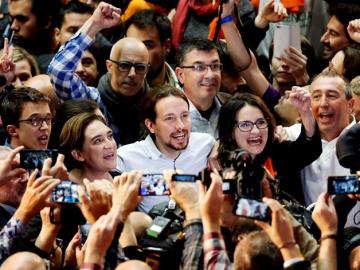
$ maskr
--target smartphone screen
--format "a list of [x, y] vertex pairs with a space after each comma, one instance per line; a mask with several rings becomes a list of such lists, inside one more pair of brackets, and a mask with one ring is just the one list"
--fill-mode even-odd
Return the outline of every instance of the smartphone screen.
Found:
[[59, 203], [78, 203], [79, 201], [78, 188], [78, 184], [74, 183], [70, 181], [66, 180], [67, 181], [63, 181], [57, 186], [56, 186], [52, 193], [51, 197], [51, 201]]
[[359, 183], [358, 176], [354, 175], [349, 175], [347, 176], [332, 176], [328, 177], [328, 193], [331, 194], [353, 194], [360, 193], [360, 187]]
[[142, 178], [141, 183], [139, 194], [142, 196], [158, 196], [169, 195], [170, 193], [169, 189], [164, 178], [162, 174], [144, 174]]
[[80, 238], [80, 243], [82, 247], [85, 243], [87, 239], [90, 229], [90, 224], [86, 224], [88, 223], [81, 225], [78, 226], [78, 227]]
[[55, 164], [58, 153], [58, 150], [54, 149], [40, 150], [36, 150], [24, 149], [20, 151], [20, 167], [25, 169], [32, 170], [37, 169], [41, 170], [43, 166], [44, 162], [47, 158], [51, 158], [52, 160], [52, 164]]
[[172, 181], [187, 182], [196, 182], [197, 178], [197, 176], [196, 175], [186, 174], [173, 174], [172, 177]]
[[269, 221], [271, 218], [270, 214], [270, 210], [267, 204], [256, 200], [245, 198], [239, 198], [236, 202], [234, 208], [234, 214], [238, 216], [254, 219], [265, 221]]

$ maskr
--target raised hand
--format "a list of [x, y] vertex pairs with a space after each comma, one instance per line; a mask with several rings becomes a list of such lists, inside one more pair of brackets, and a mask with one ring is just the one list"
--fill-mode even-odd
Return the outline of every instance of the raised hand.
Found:
[[36, 179], [38, 173], [37, 169], [33, 171], [28, 180], [26, 189], [19, 206], [15, 213], [15, 217], [20, 219], [22, 222], [26, 223], [37, 214], [41, 211], [40, 210], [47, 206], [51, 206], [56, 207], [56, 204], [48, 201], [50, 195], [55, 186], [56, 186], [60, 183], [60, 179], [55, 179], [49, 176], [43, 176]]
[[313, 210], [312, 217], [313, 219], [319, 228], [322, 236], [326, 235], [335, 234], [337, 233], [337, 227], [338, 221], [335, 207], [332, 199], [329, 195], [325, 193], [321, 193], [315, 205], [314, 212]]
[[[91, 224], [95, 223], [98, 218], [103, 215], [108, 213], [111, 208], [112, 204], [112, 198], [111, 194], [104, 191], [96, 187], [101, 182], [105, 183], [110, 181], [106, 180], [95, 180], [98, 182], [94, 183], [90, 182], [88, 179], [84, 179], [84, 186], [79, 186], [78, 188], [81, 210], [83, 214], [87, 221]], [[86, 193], [86, 191], [89, 195], [89, 199]]]
[[9, 152], [6, 158], [2, 160], [0, 160], [0, 186], [7, 183], [10, 180], [17, 178], [21, 178], [26, 174], [26, 170], [22, 168], [18, 168], [19, 164], [19, 162], [16, 157], [16, 155], [23, 149], [23, 145], [18, 147], [10, 151]]
[[179, 207], [184, 210], [185, 214], [187, 220], [193, 219], [200, 218], [200, 214], [198, 197], [198, 193], [196, 190], [194, 183], [187, 183], [172, 181], [171, 179], [174, 172], [173, 170], [164, 170], [164, 177], [171, 192], [171, 198], [175, 200]]
[[2, 54], [0, 57], [0, 75], [4, 76], [6, 80], [6, 84], [10, 83], [14, 80], [15, 76], [15, 64], [12, 59], [13, 49], [13, 48], [9, 43], [8, 38], [4, 38], [4, 46]]
[[142, 197], [138, 195], [142, 176], [141, 172], [132, 171], [130, 172], [126, 172], [121, 174], [121, 175], [114, 178], [113, 185], [112, 211], [116, 212], [120, 222], [124, 223], [129, 214], [136, 208], [140, 201], [141, 201]]
[[69, 178], [67, 169], [64, 163], [64, 160], [65, 158], [63, 154], [58, 154], [57, 159], [55, 164], [51, 167], [52, 162], [51, 158], [47, 158], [44, 162], [44, 164], [42, 170], [42, 175], [45, 176], [51, 176], [55, 178], [63, 180], [67, 180]]
[[294, 86], [291, 91], [289, 95], [289, 100], [293, 106], [295, 106], [298, 110], [300, 114], [307, 113], [309, 113], [311, 110], [311, 106], [310, 93], [304, 88], [296, 86]]
[[205, 192], [205, 186], [198, 180], [199, 186], [199, 195], [200, 209], [202, 217], [204, 229], [204, 232], [220, 232], [220, 227], [221, 211], [223, 202], [222, 179], [220, 175], [215, 173], [210, 174], [212, 180], [209, 189]]
[[307, 63], [307, 57], [294, 47], [290, 47], [286, 49], [285, 50], [285, 54], [281, 55], [281, 59], [289, 68], [288, 72], [292, 74], [296, 81], [297, 85], [303, 85], [307, 83], [309, 79], [309, 78], [306, 67]]
[[288, 16], [286, 9], [280, 1], [275, 2], [275, 0], [267, 0], [262, 10], [260, 11], [255, 19], [255, 25], [260, 28], [264, 28], [267, 27], [270, 22], [279, 22], [281, 21]]
[[360, 43], [360, 19], [356, 19], [351, 21], [350, 21], [348, 25], [347, 30], [349, 35], [352, 40], [358, 43]]
[[109, 28], [118, 25], [120, 22], [121, 9], [115, 7], [110, 4], [103, 2], [101, 2], [97, 7], [94, 12], [90, 19], [94, 25], [103, 29]]

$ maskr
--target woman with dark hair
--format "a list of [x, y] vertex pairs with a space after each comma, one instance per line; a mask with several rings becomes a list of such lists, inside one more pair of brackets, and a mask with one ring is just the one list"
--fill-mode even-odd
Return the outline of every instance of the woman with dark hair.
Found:
[[83, 183], [83, 179], [86, 178], [92, 181], [98, 179], [106, 179], [112, 181], [112, 177], [110, 171], [114, 170], [116, 166], [116, 151], [117, 147], [113, 135], [112, 130], [107, 126], [103, 117], [93, 113], [81, 113], [69, 119], [65, 124], [60, 134], [59, 141], [59, 151], [65, 155], [65, 164], [70, 172], [69, 175], [70, 180], [81, 185]]
[[229, 152], [240, 149], [247, 151], [251, 157], [253, 165], [262, 165], [267, 164], [268, 168], [272, 167], [275, 171], [275, 176], [281, 180], [287, 176], [289, 176], [311, 163], [321, 154], [322, 149], [320, 136], [314, 119], [310, 109], [310, 97], [302, 88], [298, 88], [290, 93], [290, 99], [294, 106], [298, 107], [303, 123], [301, 133], [296, 141], [279, 141], [275, 135], [275, 121], [273, 116], [263, 101], [258, 97], [247, 93], [235, 96], [226, 102], [221, 108], [218, 124], [219, 136], [219, 142], [218, 155], [221, 165], [224, 167]]
[[360, 74], [360, 46], [356, 46], [358, 47], [346, 47], [336, 53], [332, 59], [330, 60], [328, 69], [335, 71], [338, 74], [343, 76], [348, 80], [350, 81]]
[[67, 120], [74, 116], [78, 115], [78, 114], [87, 112], [94, 113], [103, 117], [104, 117], [98, 106], [96, 102], [92, 100], [82, 100], [67, 100], [60, 104], [56, 110], [56, 114], [54, 119], [54, 123], [52, 126], [52, 131], [50, 137], [49, 146], [47, 147], [57, 149], [59, 145], [59, 138], [61, 131], [65, 124]]

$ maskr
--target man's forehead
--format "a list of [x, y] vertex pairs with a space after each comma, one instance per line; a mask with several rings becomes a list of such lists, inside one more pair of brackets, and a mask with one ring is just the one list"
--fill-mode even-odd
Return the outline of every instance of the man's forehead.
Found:
[[331, 77], [323, 76], [325, 77], [320, 77], [315, 80], [311, 85], [310, 88], [310, 92], [323, 91], [321, 92], [328, 91], [335, 91], [345, 93], [345, 84], [343, 80], [339, 77]]
[[169, 103], [171, 102], [175, 102], [184, 106], [184, 111], [189, 111], [189, 107], [186, 101], [180, 97], [176, 96], [169, 96], [162, 98], [156, 102], [155, 107], [155, 111], [157, 114], [160, 113], [163, 115], [174, 113], [177, 113], [172, 106], [168, 106]]
[[330, 19], [327, 25], [327, 27], [328, 29], [336, 32], [340, 34], [345, 34], [345, 26], [339, 21], [335, 15], [333, 15]]
[[185, 53], [184, 62], [193, 62], [191, 63], [198, 62], [204, 62], [220, 61], [220, 58], [218, 53], [216, 49], [214, 47], [214, 49], [207, 51], [209, 50], [204, 50], [192, 49]]

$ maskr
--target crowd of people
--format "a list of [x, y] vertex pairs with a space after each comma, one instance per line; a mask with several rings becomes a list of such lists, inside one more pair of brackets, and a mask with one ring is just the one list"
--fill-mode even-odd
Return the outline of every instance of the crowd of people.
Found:
[[[109, 269], [125, 270], [140, 269], [254, 269], [316, 269], [321, 270], [360, 269], [360, 155], [359, 151], [360, 73], [360, 4], [353, 0], [265, 1], [245, 0], [106, 0], [1, 0], [0, 21], [1, 42], [0, 65], [0, 269], [79, 269], [86, 270]], [[299, 46], [290, 46], [279, 53], [279, 43], [273, 30], [280, 25], [300, 26]], [[342, 188], [329, 188], [328, 183], [337, 179]], [[358, 181], [346, 181], [355, 177]]]

